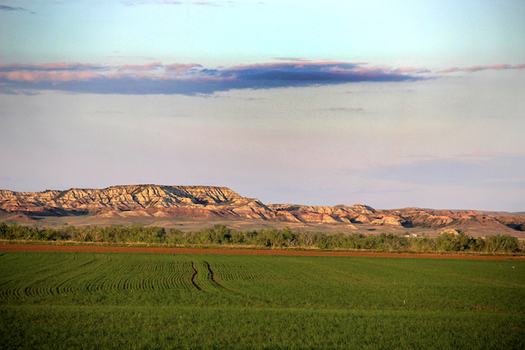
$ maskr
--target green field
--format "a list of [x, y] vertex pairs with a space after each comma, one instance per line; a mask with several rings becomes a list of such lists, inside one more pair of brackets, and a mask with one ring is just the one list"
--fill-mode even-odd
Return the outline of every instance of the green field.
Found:
[[525, 349], [525, 261], [511, 261], [334, 257], [142, 254], [110, 253], [46, 253], [0, 252], [0, 347], [4, 349], [72, 349], [138, 349], [203, 348], [264, 349], [285, 348], [300, 349], [333, 348], [380, 349]]

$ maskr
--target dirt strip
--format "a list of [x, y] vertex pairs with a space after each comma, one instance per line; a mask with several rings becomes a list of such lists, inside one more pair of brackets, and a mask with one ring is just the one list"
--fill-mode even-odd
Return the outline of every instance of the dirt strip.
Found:
[[212, 248], [208, 249], [192, 248], [173, 248], [151, 247], [122, 247], [100, 246], [78, 246], [56, 245], [36, 245], [14, 244], [0, 244], [0, 251], [50, 252], [87, 252], [110, 253], [153, 253], [176, 254], [215, 254], [238, 255], [275, 255], [298, 256], [331, 256], [354, 257], [373, 257], [406, 258], [430, 258], [453, 259], [497, 260], [525, 260], [525, 256], [485, 255], [425, 253], [393, 253], [371, 252], [328, 251], [308, 250], [276, 250], [236, 249], [220, 249]]

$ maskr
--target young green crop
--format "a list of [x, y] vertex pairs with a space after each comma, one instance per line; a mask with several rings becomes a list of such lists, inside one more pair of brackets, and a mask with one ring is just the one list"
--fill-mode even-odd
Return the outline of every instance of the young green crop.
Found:
[[142, 254], [107, 253], [35, 253], [9, 252], [0, 254], [0, 348], [39, 348], [132, 349], [163, 348], [262, 348], [426, 348], [512, 349], [525, 347], [525, 261], [507, 261], [379, 258]]

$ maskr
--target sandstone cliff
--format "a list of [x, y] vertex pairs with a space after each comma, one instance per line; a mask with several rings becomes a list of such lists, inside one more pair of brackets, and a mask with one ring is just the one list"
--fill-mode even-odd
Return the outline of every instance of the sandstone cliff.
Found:
[[504, 231], [511, 229], [521, 231], [525, 230], [525, 217], [498, 216], [472, 211], [454, 211], [411, 208], [391, 210], [380, 210], [364, 205], [308, 206], [288, 204], [272, 204], [266, 205], [257, 199], [244, 197], [226, 187], [196, 186], [131, 185], [129, 186], [114, 186], [102, 189], [71, 189], [63, 191], [49, 190], [42, 192], [17, 192], [6, 190], [0, 190], [0, 210], [9, 214], [13, 218], [23, 218], [27, 221], [37, 216], [93, 215], [103, 218], [129, 217], [142, 218], [169, 218], [228, 219], [271, 220], [312, 225], [325, 225], [340, 224], [347, 228], [355, 228], [362, 225], [397, 228], [443, 228], [466, 229], [473, 226], [490, 228]]
[[84, 211], [91, 212], [100, 210], [104, 208], [113, 208], [125, 210], [133, 210], [153, 208], [203, 208], [207, 207], [212, 208], [249, 200], [224, 187], [199, 186], [168, 186], [146, 185], [134, 185], [130, 186], [115, 186], [102, 189], [72, 189], [64, 191], [26, 192], [16, 192], [5, 190], [0, 190], [0, 207], [5, 210], [12, 211], [22, 211], [35, 212], [53, 209], [71, 211]]

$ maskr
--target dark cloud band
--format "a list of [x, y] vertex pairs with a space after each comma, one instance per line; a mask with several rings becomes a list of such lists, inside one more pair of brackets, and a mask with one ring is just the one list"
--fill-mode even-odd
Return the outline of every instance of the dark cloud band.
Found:
[[263, 89], [285, 87], [303, 87], [317, 85], [328, 85], [361, 82], [394, 82], [424, 79], [411, 71], [408, 72], [378, 67], [366, 67], [360, 63], [334, 62], [287, 62], [241, 66], [224, 69], [205, 69], [199, 64], [174, 64], [166, 65], [156, 62], [151, 64], [138, 66], [106, 67], [91, 64], [69, 63], [54, 63], [39, 65], [22, 65], [18, 64], [0, 65], [0, 83], [4, 84], [4, 92], [10, 87], [11, 91], [27, 89], [38, 90], [59, 90], [83, 93], [120, 94], [181, 94], [186, 95], [207, 94], [235, 89]]

